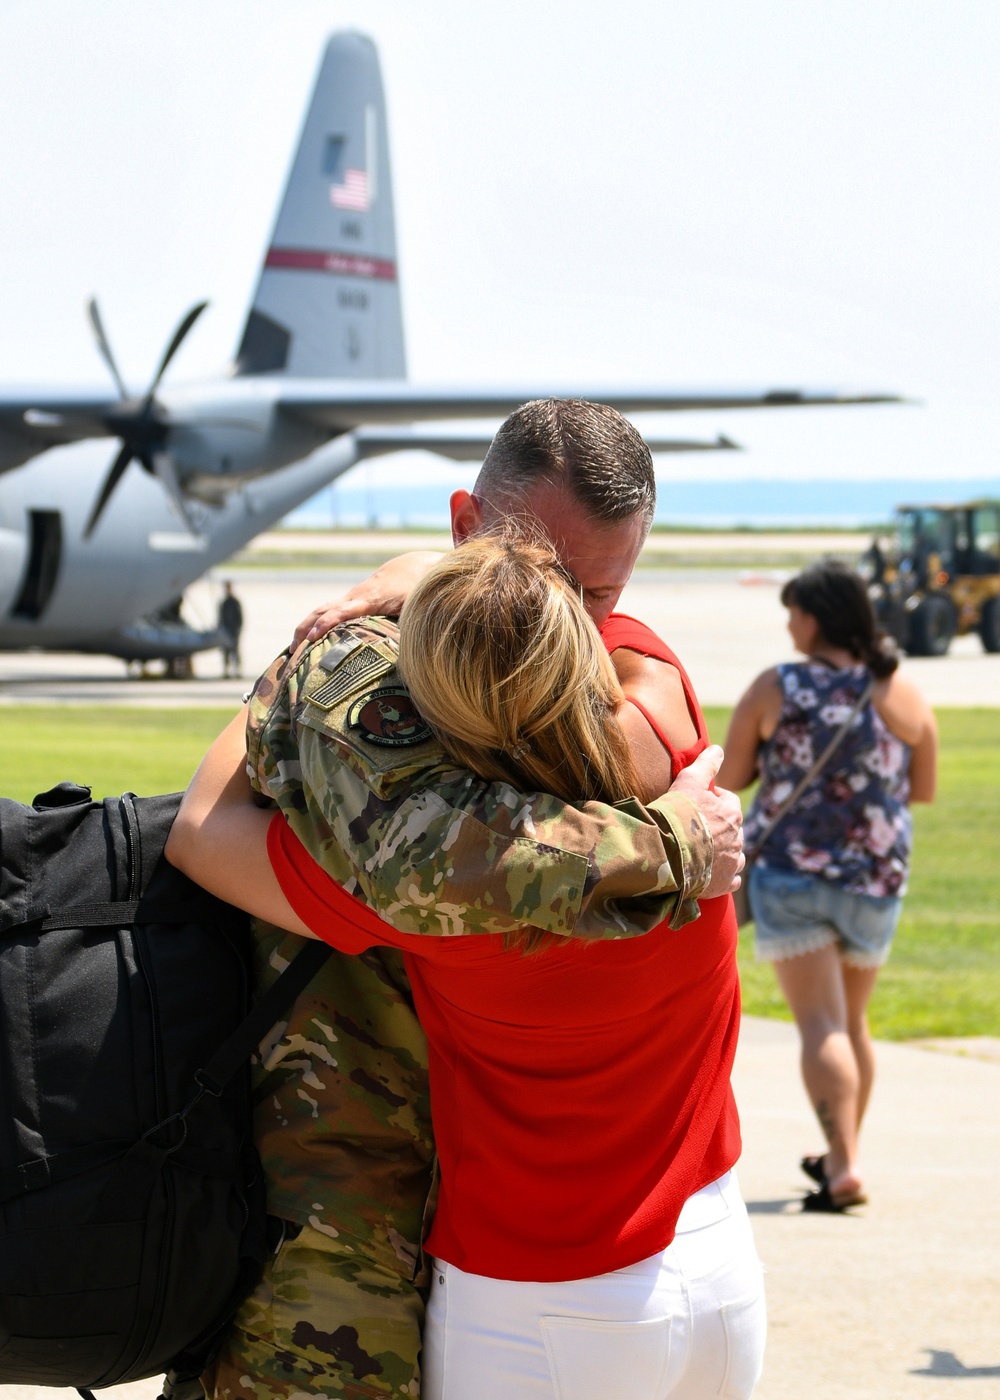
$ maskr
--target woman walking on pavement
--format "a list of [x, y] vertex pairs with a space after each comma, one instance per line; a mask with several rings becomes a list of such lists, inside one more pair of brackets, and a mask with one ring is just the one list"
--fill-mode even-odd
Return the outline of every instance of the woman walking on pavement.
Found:
[[[781, 594], [792, 642], [806, 660], [771, 667], [755, 679], [734, 709], [718, 782], [739, 791], [759, 776], [761, 782], [746, 821], [746, 846], [757, 852], [748, 887], [758, 958], [771, 961], [800, 1033], [802, 1079], [827, 1141], [826, 1153], [802, 1158], [801, 1168], [819, 1186], [803, 1202], [806, 1210], [839, 1211], [866, 1200], [858, 1151], [858, 1136], [876, 1071], [866, 1009], [898, 921], [909, 868], [911, 841], [910, 802], [932, 802], [936, 784], [937, 734], [933, 712], [912, 682], [898, 672], [894, 644], [879, 632], [865, 584], [855, 572], [834, 560], [823, 560], [786, 582]], [[828, 750], [830, 755], [783, 814], [789, 796]]]

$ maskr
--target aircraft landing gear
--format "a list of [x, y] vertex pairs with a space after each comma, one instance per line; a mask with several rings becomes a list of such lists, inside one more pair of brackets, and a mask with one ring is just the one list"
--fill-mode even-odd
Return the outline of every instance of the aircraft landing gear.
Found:
[[194, 678], [193, 659], [189, 654], [167, 658], [148, 660], [130, 660], [126, 662], [126, 671], [129, 678], [139, 680], [189, 680]]

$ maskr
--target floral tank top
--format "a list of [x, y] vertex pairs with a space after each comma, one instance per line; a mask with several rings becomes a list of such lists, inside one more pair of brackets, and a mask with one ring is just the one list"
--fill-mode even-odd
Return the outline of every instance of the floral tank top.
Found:
[[[849, 892], [878, 896], [895, 896], [905, 891], [911, 847], [911, 820], [908, 806], [910, 747], [891, 733], [869, 699], [830, 759], [767, 839], [757, 858], [763, 866], [809, 873], [834, 882]], [[778, 666], [783, 702], [775, 734], [762, 746], [758, 759], [761, 783], [745, 823], [745, 845], [755, 847], [761, 832], [842, 725], [871, 679], [864, 664], [838, 670], [823, 662], [811, 661]]]

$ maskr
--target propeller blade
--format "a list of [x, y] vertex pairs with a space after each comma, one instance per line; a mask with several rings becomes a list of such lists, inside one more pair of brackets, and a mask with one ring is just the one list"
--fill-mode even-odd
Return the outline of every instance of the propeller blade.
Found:
[[179, 325], [161, 360], [159, 367], [146, 396], [146, 403], [151, 402], [162, 378], [171, 360], [199, 316], [206, 308], [209, 302], [203, 301], [191, 308]]
[[164, 488], [174, 508], [193, 536], [201, 536], [202, 532], [190, 511], [189, 503], [184, 494], [176, 467], [172, 457], [167, 453], [156, 453], [152, 460], [151, 469]]
[[128, 398], [127, 391], [114, 359], [101, 319], [96, 298], [91, 298], [87, 304], [88, 315], [94, 332], [98, 348], [109, 369], [122, 398]]
[[133, 456], [132, 448], [127, 444], [123, 444], [112, 465], [84, 531], [84, 538], [89, 540], [114, 490], [127, 468]]

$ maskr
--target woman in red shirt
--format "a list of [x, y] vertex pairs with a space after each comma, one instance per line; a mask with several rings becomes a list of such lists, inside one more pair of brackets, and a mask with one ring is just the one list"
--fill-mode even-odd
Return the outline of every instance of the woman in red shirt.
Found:
[[[423, 1363], [425, 1400], [591, 1400], [670, 1400], [749, 1396], [759, 1374], [764, 1334], [763, 1286], [746, 1215], [731, 1171], [741, 1145], [729, 1079], [739, 1022], [735, 922], [729, 897], [703, 901], [700, 919], [679, 931], [662, 924], [644, 937], [587, 944], [526, 929], [509, 936], [436, 937], [398, 933], [319, 870], [279, 814], [267, 829], [271, 867], [300, 925], [349, 953], [384, 944], [402, 949], [430, 1049], [432, 1111], [441, 1166], [441, 1197], [426, 1248], [435, 1256]], [[414, 591], [400, 618], [400, 669], [418, 708], [452, 758], [485, 778], [567, 797], [626, 802], [642, 788], [616, 715], [623, 697], [605, 648], [550, 547], [509, 539], [474, 540], [443, 560]], [[707, 742], [700, 710], [682, 674], [697, 741], [681, 757], [688, 759]], [[618, 619], [613, 645], [647, 646], [628, 619]]]

